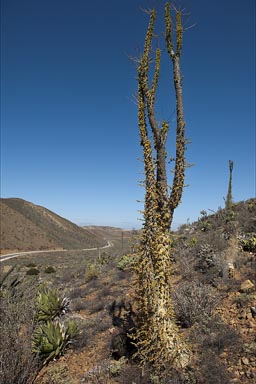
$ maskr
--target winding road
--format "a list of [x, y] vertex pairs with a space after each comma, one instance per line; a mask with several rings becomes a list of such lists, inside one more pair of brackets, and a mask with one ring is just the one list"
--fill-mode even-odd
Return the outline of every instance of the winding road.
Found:
[[108, 240], [106, 245], [101, 247], [90, 248], [84, 249], [76, 249], [70, 250], [66, 249], [58, 250], [50, 250], [30, 251], [20, 252], [16, 253], [8, 254], [0, 256], [0, 262], [6, 261], [6, 260], [14, 258], [19, 256], [23, 256], [32, 254], [41, 253], [63, 252], [86, 251], [92, 251], [105, 249], [111, 247], [113, 247], [113, 245], [112, 241]]

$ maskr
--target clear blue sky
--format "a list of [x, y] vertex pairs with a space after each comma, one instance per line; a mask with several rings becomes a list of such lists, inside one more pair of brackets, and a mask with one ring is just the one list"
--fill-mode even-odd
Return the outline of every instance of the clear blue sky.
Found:
[[[142, 157], [137, 124], [137, 109], [132, 100], [137, 88], [135, 67], [128, 57], [137, 55], [141, 51], [148, 22], [148, 15], [142, 12], [140, 8], [151, 8], [156, 5], [159, 13], [165, 1], [143, 0], [94, 0], [1, 0], [2, 37], [1, 60], [1, 197], [19, 197], [48, 208], [76, 223], [112, 225], [130, 228], [140, 226], [138, 210], [143, 208], [136, 200], [143, 200], [144, 190], [137, 183], [142, 179], [143, 164], [137, 159]], [[184, 101], [187, 136], [191, 141], [187, 153], [187, 160], [195, 165], [187, 171], [186, 181], [190, 186], [185, 189], [181, 206], [177, 209], [174, 219], [174, 225], [197, 219], [202, 209], [217, 209], [224, 204], [223, 198], [227, 194], [229, 172], [228, 159], [234, 160], [233, 183], [233, 195], [235, 202], [255, 196], [255, 0], [183, 0], [179, 2], [192, 14], [186, 18], [186, 27], [197, 24], [185, 32], [182, 62]], [[161, 74], [161, 86], [158, 96], [158, 119], [170, 119], [173, 133], [175, 129], [171, 63], [164, 61]], [[174, 157], [173, 136], [169, 144], [169, 155]], [[164, 28], [159, 19], [158, 24], [160, 34]]]

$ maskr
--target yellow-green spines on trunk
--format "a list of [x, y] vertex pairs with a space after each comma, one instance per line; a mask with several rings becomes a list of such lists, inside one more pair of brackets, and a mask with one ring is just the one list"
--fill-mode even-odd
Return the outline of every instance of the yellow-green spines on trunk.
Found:
[[228, 191], [226, 199], [226, 209], [231, 209], [232, 205], [232, 178], [233, 166], [234, 162], [231, 160], [229, 160], [229, 170], [230, 174], [229, 179]]
[[[156, 12], [152, 10], [144, 44], [144, 50], [138, 65], [138, 120], [141, 144], [143, 148], [145, 181], [144, 224], [133, 267], [135, 272], [135, 282], [137, 299], [138, 321], [138, 327], [134, 336], [134, 340], [138, 349], [138, 355], [142, 364], [151, 363], [152, 367], [159, 372], [171, 364], [178, 368], [188, 364], [190, 354], [187, 346], [180, 336], [175, 320], [172, 296], [171, 274], [172, 270], [171, 259], [171, 246], [170, 227], [174, 210], [180, 201], [184, 183], [184, 166], [185, 162], [184, 155], [185, 146], [184, 133], [185, 123], [183, 117], [181, 90], [179, 95], [176, 89], [177, 104], [176, 159], [173, 186], [170, 197], [168, 193], [166, 170], [166, 152], [165, 148], [167, 135], [169, 128], [169, 123], [164, 120], [160, 125], [157, 121], [154, 108], [156, 93], [159, 80], [161, 53], [160, 49], [156, 49], [154, 71], [151, 87], [149, 83], [150, 57], [156, 17]], [[182, 47], [182, 29], [181, 14], [176, 13], [176, 54], [173, 47], [172, 24], [170, 12], [170, 6], [168, 2], [165, 6], [166, 43], [174, 66], [174, 74], [178, 69], [177, 81], [180, 88], [181, 86], [179, 67], [179, 57]], [[148, 133], [147, 123], [152, 130]], [[153, 159], [156, 152], [157, 158]]]
[[181, 12], [177, 12], [176, 15], [176, 23], [177, 43], [176, 42], [177, 48], [177, 54], [180, 55], [182, 48], [183, 31], [181, 17]]

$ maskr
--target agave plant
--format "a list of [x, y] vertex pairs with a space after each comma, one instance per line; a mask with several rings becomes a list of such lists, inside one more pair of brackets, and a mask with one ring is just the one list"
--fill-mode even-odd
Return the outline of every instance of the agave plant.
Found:
[[49, 290], [51, 289], [43, 287], [39, 294], [38, 299], [38, 320], [40, 321], [44, 321], [53, 320], [57, 317], [59, 317], [65, 314], [68, 310], [69, 303], [69, 299], [60, 295], [57, 289]]
[[77, 324], [74, 320], [71, 320], [67, 322], [66, 326], [66, 330], [69, 337], [69, 342], [72, 343], [72, 339], [77, 336], [79, 332], [79, 328]]
[[41, 359], [43, 360], [43, 364], [45, 364], [52, 360], [57, 358], [63, 354], [67, 346], [71, 343], [72, 339], [78, 332], [78, 328], [75, 322], [70, 320], [66, 325], [58, 320], [56, 321], [48, 321], [45, 323], [40, 324], [34, 333], [32, 341], [32, 351], [38, 354]]

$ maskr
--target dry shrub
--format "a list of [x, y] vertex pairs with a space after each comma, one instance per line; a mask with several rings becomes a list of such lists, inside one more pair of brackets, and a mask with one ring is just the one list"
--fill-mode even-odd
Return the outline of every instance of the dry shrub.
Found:
[[106, 330], [111, 328], [111, 320], [108, 315], [106, 311], [103, 311], [98, 313], [94, 323], [94, 334], [95, 334], [107, 331]]
[[246, 233], [247, 232], [251, 232], [255, 230], [256, 218], [256, 199], [254, 198], [255, 199], [250, 199], [246, 201], [240, 203], [236, 205], [236, 209], [238, 216], [239, 226], [239, 230]]
[[65, 364], [55, 366], [55, 365], [50, 366], [48, 370], [46, 372], [40, 379], [40, 384], [73, 384], [73, 380], [68, 376], [68, 366]]
[[103, 286], [101, 290], [98, 295], [99, 299], [104, 298], [111, 295], [111, 291], [109, 286]]
[[87, 309], [88, 306], [87, 305], [86, 301], [83, 299], [77, 299], [72, 302], [71, 307], [72, 312], [79, 312], [79, 311]]
[[205, 348], [213, 350], [216, 354], [221, 354], [225, 348], [232, 346], [233, 347], [235, 346], [240, 347], [240, 343], [238, 335], [234, 330], [222, 322], [218, 317], [213, 317], [215, 318], [210, 319], [203, 331], [204, 335], [203, 340], [204, 338], [203, 345]]
[[139, 366], [130, 363], [123, 367], [122, 371], [118, 379], [118, 383], [123, 384], [185, 384], [204, 384], [200, 381], [198, 372], [190, 367], [184, 370], [173, 369], [171, 366], [164, 371], [160, 375], [152, 373], [148, 366], [142, 370]]
[[86, 321], [81, 319], [77, 319], [75, 316], [74, 318], [78, 327], [79, 332], [78, 333], [75, 337], [73, 341], [71, 346], [72, 350], [80, 351], [81, 350], [86, 346], [88, 345], [88, 340], [89, 336], [87, 323]]
[[201, 381], [202, 383], [213, 384], [231, 384], [231, 378], [229, 373], [225, 368], [222, 362], [221, 361], [214, 353], [209, 352], [204, 354], [202, 359], [201, 362], [201, 374], [202, 378]]
[[104, 302], [103, 302], [100, 300], [97, 299], [87, 302], [87, 307], [90, 313], [91, 314], [92, 314], [103, 311], [105, 307]]
[[196, 256], [193, 254], [194, 250], [194, 246], [190, 247], [182, 247], [176, 252], [177, 254], [178, 271], [182, 276], [184, 280], [192, 280], [196, 278], [195, 265], [196, 260]]
[[148, 384], [150, 379], [149, 374], [147, 374], [147, 372], [142, 373], [142, 369], [136, 365], [132, 364], [128, 364], [122, 369], [119, 379], [118, 377], [118, 382], [124, 384], [129, 384], [133, 383], [140, 384]]
[[181, 326], [187, 328], [192, 326], [195, 322], [201, 322], [205, 318], [210, 317], [214, 308], [219, 300], [216, 290], [210, 286], [199, 283], [191, 282], [186, 282], [180, 284], [175, 291], [173, 295], [174, 299], [175, 310], [176, 316]]
[[190, 334], [191, 341], [199, 345], [202, 351], [206, 353], [206, 354], [210, 351], [218, 355], [222, 353], [224, 349], [229, 347], [233, 347], [237, 349], [241, 349], [241, 341], [236, 331], [224, 323], [223, 322], [220, 317], [216, 315], [216, 316], [206, 319], [199, 324], [196, 325]]
[[70, 291], [68, 295], [70, 299], [73, 299], [84, 298], [88, 292], [88, 291], [87, 287], [78, 287], [74, 288]]
[[14, 290], [5, 293], [5, 296], [0, 299], [0, 331], [1, 337], [0, 360], [0, 382], [6, 384], [28, 384], [32, 383], [39, 370], [40, 366], [38, 359], [31, 351], [31, 339], [36, 325], [35, 298], [35, 292], [31, 286], [26, 288], [19, 286], [19, 291]]
[[103, 360], [100, 365], [96, 365], [91, 369], [84, 374], [82, 379], [81, 382], [83, 384], [109, 384], [110, 377], [109, 368], [109, 363], [107, 360]]

